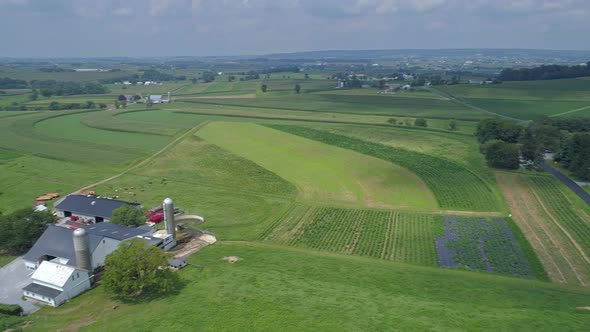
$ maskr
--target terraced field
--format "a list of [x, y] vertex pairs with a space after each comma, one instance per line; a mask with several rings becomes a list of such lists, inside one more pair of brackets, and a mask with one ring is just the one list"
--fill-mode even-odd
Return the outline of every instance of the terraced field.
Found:
[[432, 191], [441, 209], [450, 210], [479, 211], [499, 211], [501, 207], [500, 199], [491, 186], [479, 176], [459, 164], [446, 159], [438, 158], [433, 156], [371, 142], [301, 126], [285, 125], [271, 125], [271, 127], [289, 133], [339, 147], [355, 151], [395, 163], [411, 171], [420, 177]]

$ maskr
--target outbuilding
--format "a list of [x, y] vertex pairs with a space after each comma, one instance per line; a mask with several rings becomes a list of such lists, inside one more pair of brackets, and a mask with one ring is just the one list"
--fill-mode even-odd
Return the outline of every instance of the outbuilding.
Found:
[[76, 195], [69, 195], [55, 206], [55, 209], [57, 216], [62, 218], [74, 216], [85, 221], [93, 223], [108, 222], [110, 219], [114, 210], [124, 205], [130, 205], [140, 209], [140, 204], [105, 198], [99, 198], [94, 196]]
[[70, 299], [91, 288], [91, 275], [89, 271], [70, 266], [47, 261], [44, 261], [34, 273], [31, 278], [33, 282], [23, 288], [23, 295], [29, 298], [44, 302], [52, 306], [58, 306]]

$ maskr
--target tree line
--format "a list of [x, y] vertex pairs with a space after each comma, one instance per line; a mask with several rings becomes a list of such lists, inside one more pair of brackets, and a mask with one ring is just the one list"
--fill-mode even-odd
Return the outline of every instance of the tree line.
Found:
[[29, 85], [27, 81], [18, 79], [14, 79], [7, 77], [2, 77], [4, 78], [0, 78], [0, 89], [25, 89], [29, 87]]
[[573, 78], [590, 76], [590, 62], [583, 65], [568, 66], [558, 65], [542, 65], [538, 67], [531, 68], [513, 69], [510, 68], [502, 70], [498, 77], [501, 81], [515, 81], [538, 80], [549, 80], [556, 79]]
[[87, 94], [103, 94], [109, 92], [109, 90], [101, 84], [93, 82], [77, 82], [49, 80], [40, 80], [38, 81], [32, 81], [31, 84], [32, 88], [38, 89], [40, 94], [45, 97], [58, 96], [80, 95]]
[[581, 180], [590, 181], [590, 127], [571, 125], [576, 122], [588, 124], [589, 120], [581, 119], [552, 119], [546, 118], [532, 121], [525, 127], [513, 121], [495, 118], [482, 120], [478, 125], [476, 132], [476, 137], [481, 145], [480, 150], [484, 154], [489, 165], [497, 168], [516, 169], [522, 166], [535, 169], [541, 169], [544, 161], [545, 153], [553, 153], [555, 160]]

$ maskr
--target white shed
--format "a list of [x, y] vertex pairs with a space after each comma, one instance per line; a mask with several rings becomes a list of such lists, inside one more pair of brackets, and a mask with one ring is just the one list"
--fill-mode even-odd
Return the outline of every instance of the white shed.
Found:
[[91, 276], [89, 272], [72, 266], [60, 264], [48, 261], [43, 261], [31, 277], [32, 283], [23, 288], [23, 296], [44, 302], [52, 306], [58, 306], [70, 299], [91, 288]]

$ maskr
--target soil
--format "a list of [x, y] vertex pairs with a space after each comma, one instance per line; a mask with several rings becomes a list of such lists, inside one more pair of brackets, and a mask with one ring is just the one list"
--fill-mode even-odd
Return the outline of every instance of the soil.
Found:
[[240, 260], [242, 260], [237, 256], [226, 256], [228, 257], [223, 257], [223, 261], [224, 260], [232, 264]]
[[586, 310], [590, 311], [590, 306], [584, 306], [582, 307], [578, 307], [576, 308], [582, 310]]

